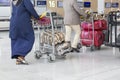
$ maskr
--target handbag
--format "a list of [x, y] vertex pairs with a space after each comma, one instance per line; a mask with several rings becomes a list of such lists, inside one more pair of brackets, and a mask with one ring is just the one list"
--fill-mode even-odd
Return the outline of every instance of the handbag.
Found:
[[[48, 44], [52, 45], [53, 41], [52, 31], [48, 30], [49, 31], [45, 31], [41, 33], [40, 38], [40, 43], [43, 44]], [[65, 41], [65, 37], [63, 33], [58, 31], [55, 31], [54, 34], [54, 44], [56, 45], [61, 43]]]

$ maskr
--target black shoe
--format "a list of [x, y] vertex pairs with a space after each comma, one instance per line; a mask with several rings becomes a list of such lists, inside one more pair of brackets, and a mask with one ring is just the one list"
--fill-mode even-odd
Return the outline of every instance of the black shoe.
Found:
[[69, 51], [74, 52], [75, 51], [76, 52], [80, 52], [78, 48], [71, 48], [71, 50]]
[[77, 49], [83, 48], [82, 47], [82, 46], [79, 42], [77, 45]]

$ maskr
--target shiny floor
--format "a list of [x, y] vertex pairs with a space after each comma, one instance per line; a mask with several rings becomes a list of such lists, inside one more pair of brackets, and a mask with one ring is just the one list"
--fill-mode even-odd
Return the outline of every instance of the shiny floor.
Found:
[[101, 48], [101, 50], [96, 50], [92, 52], [88, 49], [90, 48], [82, 47], [82, 48], [80, 53], [71, 53], [66, 56], [66, 59], [57, 59], [55, 62], [51, 63], [47, 62], [45, 58], [42, 58], [38, 60], [34, 58], [34, 54], [35, 48], [34, 46], [33, 49], [27, 56], [26, 59], [29, 63], [29, 65], [17, 65], [15, 64], [15, 60], [12, 60], [10, 57], [10, 40], [8, 36], [8, 31], [4, 31], [6, 32], [0, 32], [0, 80], [120, 80], [120, 53], [118, 49], [107, 47], [103, 45]]

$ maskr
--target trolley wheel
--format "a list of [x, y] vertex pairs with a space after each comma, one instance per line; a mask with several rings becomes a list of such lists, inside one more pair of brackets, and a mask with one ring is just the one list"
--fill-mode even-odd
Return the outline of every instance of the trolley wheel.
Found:
[[48, 54], [48, 61], [51, 62], [51, 61], [55, 61], [55, 55], [52, 54]]
[[95, 47], [96, 46], [91, 46], [90, 49], [92, 51], [94, 51]]
[[40, 59], [40, 58], [42, 55], [43, 54], [39, 51], [35, 51], [35, 57], [36, 59]]
[[56, 58], [59, 59], [66, 59], [66, 55], [56, 55]]
[[69, 50], [65, 51], [64, 51], [61, 56], [67, 56], [65, 55], [71, 52], [71, 50], [67, 51]]
[[101, 46], [97, 47], [97, 50], [100, 50], [101, 48]]
[[61, 59], [66, 59], [66, 54], [62, 54], [64, 55], [61, 55]]
[[83, 46], [79, 43], [77, 45], [78, 50], [79, 49]]

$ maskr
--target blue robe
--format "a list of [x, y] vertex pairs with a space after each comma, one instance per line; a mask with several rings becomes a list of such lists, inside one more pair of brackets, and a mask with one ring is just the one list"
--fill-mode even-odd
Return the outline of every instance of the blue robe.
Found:
[[23, 56], [25, 57], [31, 50], [33, 46], [35, 38], [34, 35], [34, 31], [32, 25], [31, 16], [32, 16], [37, 19], [39, 19], [39, 16], [34, 9], [34, 8], [31, 2], [29, 1], [31, 0], [22, 0], [22, 2], [17, 6], [13, 4], [12, 5], [12, 15], [10, 21], [10, 33], [9, 35], [11, 39], [11, 51], [12, 53], [11, 58], [17, 58], [17, 56]]

